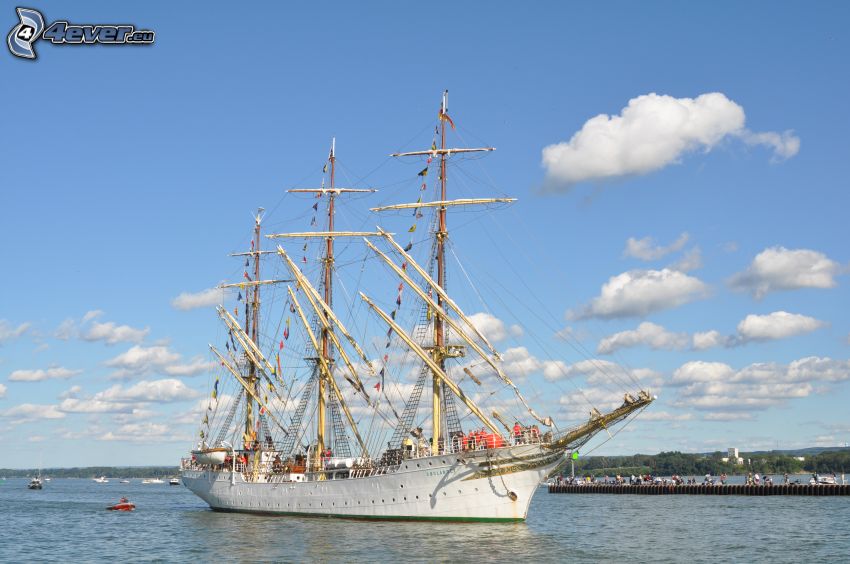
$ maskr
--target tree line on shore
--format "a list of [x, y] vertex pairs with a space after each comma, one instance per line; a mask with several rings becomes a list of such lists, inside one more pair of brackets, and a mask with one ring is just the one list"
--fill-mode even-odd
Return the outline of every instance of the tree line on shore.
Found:
[[[590, 475], [594, 476], [613, 475], [651, 474], [660, 476], [681, 475], [701, 476], [706, 474], [717, 475], [724, 473], [731, 475], [751, 472], [765, 474], [833, 473], [840, 474], [850, 470], [850, 450], [839, 450], [804, 456], [804, 461], [794, 456], [776, 452], [740, 454], [745, 464], [736, 464], [732, 461], [724, 462], [726, 454], [719, 451], [711, 454], [692, 454], [675, 451], [660, 453], [656, 455], [608, 456], [593, 456], [581, 458], [575, 462], [575, 475]], [[567, 475], [571, 472], [568, 465], [562, 472]]]
[[[92, 478], [102, 476], [113, 478], [164, 478], [178, 475], [178, 466], [121, 467], [103, 466], [93, 466], [91, 467], [57, 468], [49, 468], [41, 469], [40, 475], [55, 478]], [[0, 476], [11, 478], [35, 476], [39, 473], [39, 469], [0, 469]]]

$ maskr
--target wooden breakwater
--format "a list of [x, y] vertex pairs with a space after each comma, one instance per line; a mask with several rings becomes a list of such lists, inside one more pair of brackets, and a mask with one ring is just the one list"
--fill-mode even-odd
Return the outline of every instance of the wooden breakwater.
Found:
[[791, 495], [802, 496], [845, 496], [850, 495], [850, 484], [840, 485], [782, 484], [768, 485], [729, 484], [725, 485], [693, 484], [688, 485], [658, 484], [635, 485], [625, 484], [606, 484], [593, 483], [589, 484], [566, 484], [549, 486], [549, 493], [592, 494], [624, 494], [647, 495], [734, 495], [757, 496]]

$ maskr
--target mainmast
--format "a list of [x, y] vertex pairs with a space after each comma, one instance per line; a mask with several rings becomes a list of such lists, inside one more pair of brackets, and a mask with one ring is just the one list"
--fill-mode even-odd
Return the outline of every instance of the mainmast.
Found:
[[[259, 335], [258, 331], [259, 321], [260, 291], [260, 283], [253, 284], [252, 297], [249, 301], [246, 290], [245, 334], [249, 336], [252, 342], [257, 346]], [[255, 217], [254, 238], [251, 253], [254, 259], [254, 281], [260, 281], [260, 236], [263, 208], [259, 208]], [[245, 440], [250, 441], [254, 432], [254, 400], [251, 394], [246, 394]], [[257, 364], [250, 357], [246, 356], [249, 365], [248, 382], [249, 386], [257, 396], [259, 391], [258, 386], [259, 377]]]
[[[326, 402], [325, 398], [327, 383], [320, 370], [318, 393], [317, 422], [317, 448], [320, 458], [323, 454], [325, 449], [326, 411]], [[334, 239], [329, 235], [326, 239], [326, 252], [324, 262], [324, 300], [332, 308], [332, 271], [334, 260]], [[328, 209], [328, 232], [334, 232], [335, 196], [333, 190], [335, 186], [335, 138], [332, 138], [332, 143], [329, 155], [330, 173], [330, 189]], [[329, 373], [333, 368], [333, 362], [328, 332], [328, 327], [323, 327], [321, 334], [322, 357], [329, 368]]]
[[[432, 454], [439, 455], [439, 444], [442, 432], [441, 395], [442, 381], [435, 372], [432, 376]], [[446, 220], [446, 205], [438, 208], [439, 220], [438, 230], [436, 234], [436, 246], [437, 280], [440, 287], [445, 289], [445, 244], [448, 234]], [[445, 333], [443, 319], [439, 316], [434, 316], [434, 360], [445, 373]], [[446, 123], [448, 90], [443, 92], [440, 114], [440, 149], [445, 151], [446, 145]], [[446, 201], [446, 152], [441, 152], [440, 157], [440, 179], [441, 201]], [[443, 308], [442, 297], [438, 295], [438, 307]]]
[[[433, 145], [430, 151], [418, 151], [392, 154], [392, 156], [411, 156], [415, 155], [430, 156], [429, 161], [438, 155], [440, 159], [440, 200], [437, 207], [438, 219], [436, 238], [436, 253], [437, 283], [444, 291], [446, 283], [445, 247], [448, 239], [447, 218], [447, 208], [454, 203], [447, 200], [447, 158], [453, 153], [492, 151], [493, 147], [455, 149], [446, 147], [447, 122], [453, 130], [454, 125], [447, 112], [448, 90], [443, 93], [438, 115], [440, 143], [439, 149]], [[443, 413], [441, 413], [443, 380], [437, 371], [432, 370], [432, 439], [431, 450], [434, 455], [439, 454], [439, 446], [443, 439], [442, 426]], [[439, 367], [441, 373], [445, 373], [446, 359], [451, 357], [458, 356], [459, 352], [447, 346], [445, 324], [441, 316], [434, 315], [433, 347], [429, 347], [434, 363]], [[442, 292], [438, 292], [437, 304], [442, 310], [445, 306]]]

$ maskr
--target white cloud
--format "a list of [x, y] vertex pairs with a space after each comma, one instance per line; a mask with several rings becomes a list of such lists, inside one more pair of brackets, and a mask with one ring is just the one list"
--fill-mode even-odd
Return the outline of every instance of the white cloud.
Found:
[[[828, 391], [827, 384], [850, 380], [850, 361], [833, 360], [829, 358], [805, 357], [784, 365], [773, 363], [756, 363], [739, 370], [723, 363], [698, 361], [687, 362], [674, 372], [672, 384], [680, 387], [676, 406], [723, 414], [727, 413], [760, 411], [783, 404], [792, 399], [808, 397], [813, 393]], [[723, 415], [716, 415], [715, 419], [724, 419]]]
[[135, 407], [131, 404], [120, 402], [114, 402], [91, 399], [66, 398], [62, 400], [58, 406], [59, 411], [67, 413], [132, 413]]
[[179, 364], [166, 366], [162, 369], [166, 374], [174, 376], [195, 376], [210, 371], [218, 365], [218, 363], [213, 361], [206, 361], [200, 358], [196, 358], [187, 364]]
[[682, 257], [668, 267], [669, 269], [684, 272], [688, 272], [699, 269], [703, 266], [702, 255], [701, 249], [695, 246], [684, 253]]
[[563, 191], [577, 183], [590, 180], [602, 180], [651, 172], [676, 162], [687, 153], [702, 149], [708, 151], [729, 136], [738, 136], [751, 145], [766, 145], [774, 149], [774, 159], [792, 157], [799, 149], [799, 140], [790, 131], [780, 134], [772, 132], [754, 133], [745, 129], [745, 114], [743, 108], [719, 92], [701, 94], [696, 98], [680, 98], [652, 93], [631, 99], [619, 115], [612, 116], [601, 114], [589, 119], [570, 140], [545, 147], [542, 152], [542, 162], [546, 172], [546, 185], [549, 191]]
[[[198, 425], [202, 420], [204, 415], [208, 413], [212, 413], [210, 407], [220, 406], [230, 406], [234, 400], [234, 396], [226, 393], [220, 393], [215, 400], [208, 396], [196, 400], [195, 404], [186, 410], [178, 414], [171, 419], [174, 422], [180, 424], [189, 424]], [[277, 398], [272, 398], [273, 402]]]
[[704, 350], [710, 348], [726, 345], [727, 339], [721, 335], [718, 331], [714, 330], [704, 332], [697, 332], [692, 335], [692, 348], [695, 350]]
[[802, 249], [792, 250], [779, 246], [766, 249], [757, 255], [745, 271], [737, 274], [730, 279], [729, 284], [734, 289], [750, 291], [758, 300], [770, 292], [806, 288], [833, 288], [836, 284], [835, 278], [840, 272], [839, 264], [817, 251]]
[[197, 398], [201, 393], [186, 386], [182, 381], [175, 379], [163, 379], [151, 381], [142, 381], [127, 388], [120, 385], [115, 385], [108, 389], [98, 393], [92, 398], [97, 401], [114, 402], [153, 402], [162, 403], [183, 401]]
[[623, 348], [645, 345], [655, 350], [680, 350], [686, 348], [690, 342], [687, 333], [675, 333], [668, 331], [662, 326], [649, 322], [643, 322], [635, 329], [616, 333], [602, 339], [598, 345], [597, 354], [610, 354]]
[[143, 443], [182, 442], [186, 442], [192, 439], [188, 435], [181, 433], [176, 433], [171, 425], [149, 422], [141, 423], [127, 423], [114, 430], [111, 430], [97, 437], [97, 440], [104, 441], [113, 441]]
[[64, 391], [59, 394], [59, 399], [73, 398], [77, 398], [82, 390], [81, 386], [75, 385], [68, 389]]
[[7, 341], [19, 338], [21, 336], [31, 327], [31, 323], [28, 322], [22, 323], [15, 327], [8, 321], [4, 319], [0, 319], [0, 345]]
[[843, 361], [833, 360], [829, 358], [811, 357], [807, 357], [792, 362], [788, 368], [788, 378], [794, 381], [811, 381], [818, 380], [826, 382], [835, 382], [850, 380], [850, 361]]
[[595, 408], [603, 412], [608, 412], [618, 407], [623, 404], [624, 394], [620, 392], [616, 392], [600, 388], [588, 388], [568, 393], [562, 396], [559, 401], [561, 415], [567, 420], [587, 420], [590, 415], [591, 409]]
[[673, 373], [672, 384], [677, 385], [728, 380], [734, 374], [734, 370], [728, 364], [717, 362], [695, 361], [690, 361], [679, 368]]
[[713, 412], [704, 414], [702, 419], [708, 421], [719, 421], [724, 422], [746, 420], [753, 420], [754, 416], [750, 413], [746, 412], [724, 412]]
[[84, 315], [82, 319], [82, 323], [86, 323], [89, 321], [99, 317], [105, 313], [101, 310], [90, 310]]
[[[162, 419], [162, 414], [149, 409], [133, 408], [128, 412], [116, 413], [111, 416], [112, 421], [121, 425], [136, 422], [148, 420], [155, 418]], [[179, 424], [175, 417], [169, 416], [169, 422], [173, 424]]]
[[590, 358], [568, 365], [561, 364], [557, 370], [552, 370], [544, 374], [545, 380], [552, 381], [583, 377], [587, 385], [592, 386], [617, 384], [634, 379], [648, 383], [655, 387], [660, 388], [662, 381], [659, 374], [652, 370], [644, 368], [629, 369], [608, 360]]
[[773, 132], [765, 132], [759, 133], [746, 131], [741, 136], [742, 140], [749, 145], [764, 145], [774, 148], [774, 162], [783, 160], [794, 156], [799, 152], [800, 144], [800, 139], [793, 134], [793, 131], [788, 130], [781, 133]]
[[651, 261], [659, 259], [671, 253], [682, 249], [688, 241], [689, 237], [688, 233], [682, 233], [674, 242], [667, 246], [663, 246], [657, 245], [654, 238], [648, 236], [641, 239], [629, 238], [627, 241], [623, 256], [636, 258], [645, 261]]
[[0, 416], [15, 419], [16, 423], [20, 423], [43, 419], [60, 419], [65, 417], [65, 414], [61, 412], [53, 405], [42, 405], [25, 403], [5, 410], [0, 411]]
[[708, 286], [698, 279], [681, 272], [664, 268], [660, 270], [633, 270], [611, 277], [601, 289], [600, 295], [592, 300], [590, 304], [576, 312], [570, 312], [568, 316], [575, 319], [598, 318], [616, 318], [646, 315], [650, 313], [679, 306], [705, 296], [708, 291]]
[[9, 381], [18, 381], [35, 382], [53, 379], [67, 379], [82, 373], [82, 370], [74, 370], [61, 367], [52, 367], [46, 370], [42, 369], [32, 370], [14, 370], [9, 377]]
[[92, 341], [104, 340], [109, 345], [116, 344], [120, 342], [127, 342], [140, 343], [146, 337], [150, 330], [149, 328], [141, 329], [136, 329], [126, 325], [119, 326], [112, 322], [108, 322], [102, 323], [94, 322], [82, 336], [83, 340]]
[[7, 390], [7, 388], [5, 385], [1, 384], [0, 385], [0, 399], [5, 398]]
[[675, 414], [664, 411], [654, 411], [650, 409], [640, 415], [640, 421], [689, 421], [695, 419], [692, 413]]
[[146, 347], [137, 345], [109, 360], [104, 364], [117, 369], [112, 376], [122, 378], [142, 374], [161, 369], [179, 360], [180, 355], [171, 351], [165, 346], [156, 346]]
[[58, 339], [66, 341], [76, 337], [78, 333], [75, 320], [71, 318], [67, 318], [61, 323], [54, 332], [54, 336]]
[[498, 342], [504, 340], [509, 336], [516, 337], [522, 336], [523, 332], [522, 328], [518, 325], [513, 325], [509, 327], [500, 319], [486, 312], [478, 312], [467, 316], [474, 326], [491, 342]]
[[567, 366], [562, 361], [542, 360], [537, 358], [528, 351], [526, 347], [519, 346], [507, 349], [502, 354], [501, 369], [510, 377], [514, 379], [519, 379], [524, 378], [536, 372], [542, 372], [548, 379]]
[[783, 311], [779, 311], [764, 315], [749, 315], [737, 325], [738, 337], [742, 342], [776, 340], [814, 331], [824, 326], [824, 322], [811, 317], [799, 314], [794, 314]]
[[697, 332], [690, 336], [686, 333], [675, 333], [667, 331], [664, 327], [650, 322], [641, 323], [636, 329], [616, 333], [602, 339], [597, 348], [597, 354], [610, 354], [622, 348], [644, 345], [656, 350], [683, 350], [687, 348], [698, 351], [716, 347], [734, 347], [753, 342], [781, 339], [813, 331], [827, 324], [811, 317], [779, 311], [766, 315], [749, 315], [738, 324], [736, 335], [726, 337], [716, 330]]
[[211, 288], [194, 293], [183, 292], [172, 300], [171, 304], [175, 308], [183, 311], [188, 310], [205, 307], [211, 307], [223, 303], [224, 290], [217, 288]]

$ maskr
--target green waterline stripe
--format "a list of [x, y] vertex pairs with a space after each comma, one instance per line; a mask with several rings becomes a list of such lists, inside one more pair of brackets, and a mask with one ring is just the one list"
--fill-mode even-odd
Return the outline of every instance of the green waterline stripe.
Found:
[[496, 518], [474, 517], [448, 517], [426, 516], [389, 516], [342, 514], [324, 514], [301, 512], [282, 512], [255, 510], [220, 508], [210, 507], [213, 511], [229, 513], [246, 513], [250, 514], [280, 517], [289, 516], [332, 519], [342, 519], [364, 521], [417, 521], [440, 522], [479, 523], [513, 523], [524, 522], [525, 518]]

